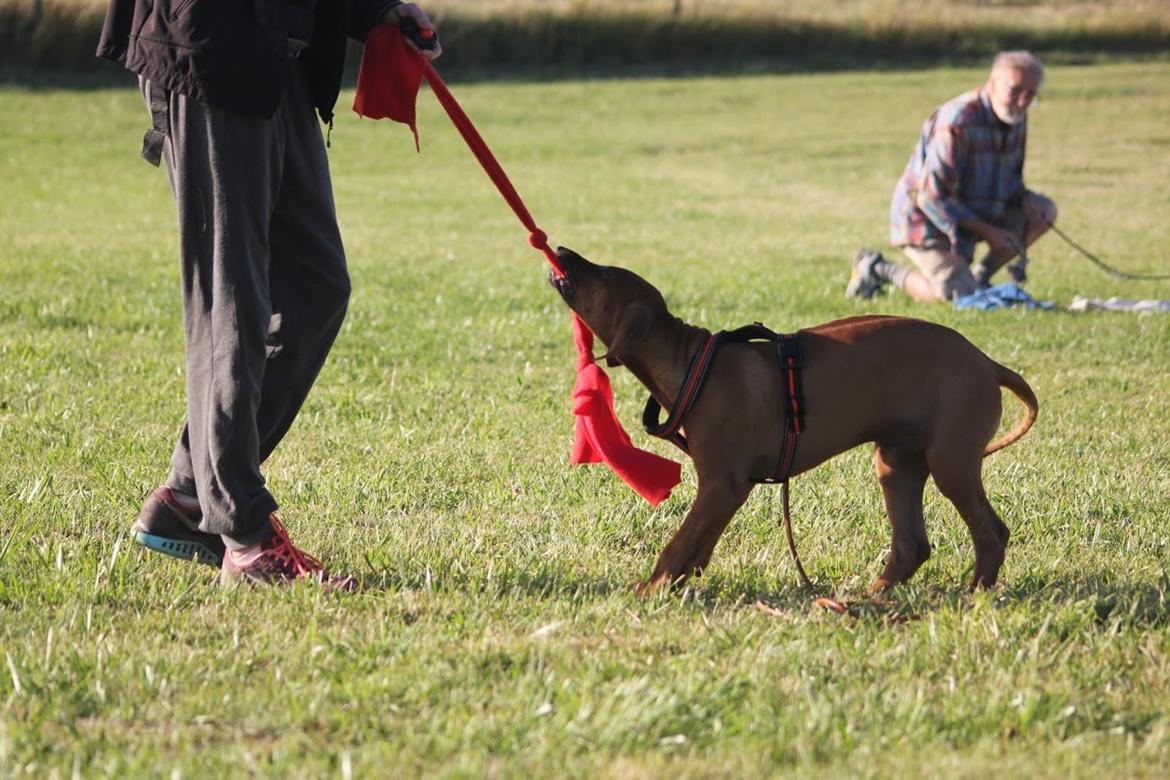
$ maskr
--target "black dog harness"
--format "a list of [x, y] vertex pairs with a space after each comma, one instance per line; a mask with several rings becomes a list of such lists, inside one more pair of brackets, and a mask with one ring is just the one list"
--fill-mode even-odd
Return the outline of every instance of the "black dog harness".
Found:
[[768, 341], [775, 344], [777, 359], [781, 370], [786, 422], [777, 466], [771, 476], [751, 479], [757, 483], [783, 483], [787, 481], [794, 457], [797, 438], [804, 428], [804, 416], [800, 374], [801, 363], [800, 334], [777, 334], [759, 322], [730, 331], [723, 331], [710, 335], [691, 361], [676, 402], [664, 423], [659, 423], [661, 405], [651, 396], [648, 400], [643, 413], [643, 426], [647, 433], [670, 441], [689, 454], [688, 443], [680, 431], [700, 394], [710, 365], [719, 349], [724, 343], [742, 343], [756, 341]]
[[766, 341], [774, 343], [781, 373], [786, 422], [777, 467], [770, 477], [750, 478], [755, 483], [782, 483], [783, 519], [788, 546], [803, 584], [811, 591], [815, 590], [800, 561], [792, 534], [789, 501], [789, 474], [792, 467], [797, 439], [804, 428], [804, 408], [800, 372], [802, 366], [800, 334], [777, 334], [758, 322], [732, 331], [723, 331], [710, 335], [692, 359], [675, 404], [664, 423], [659, 423], [661, 406], [652, 396], [648, 399], [643, 415], [643, 427], [649, 434], [669, 440], [689, 455], [688, 443], [680, 431], [700, 394], [711, 363], [721, 344]]

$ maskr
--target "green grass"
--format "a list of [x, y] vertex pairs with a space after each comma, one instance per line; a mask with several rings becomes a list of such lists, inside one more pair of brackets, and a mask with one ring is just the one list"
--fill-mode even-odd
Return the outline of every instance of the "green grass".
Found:
[[[569, 467], [573, 354], [568, 314], [545, 281], [543, 261], [428, 94], [420, 96], [421, 157], [403, 127], [339, 116], [330, 157], [355, 288], [348, 322], [314, 393], [266, 472], [294, 537], [338, 568], [358, 572], [374, 587], [357, 596], [217, 590], [212, 571], [140, 552], [126, 534], [143, 496], [161, 480], [184, 406], [174, 216], [165, 175], [136, 158], [147, 115], [133, 89], [85, 92], [0, 90], [0, 609], [0, 775], [583, 776], [1162, 776], [1170, 758], [1170, 622], [1166, 617], [1170, 520], [1166, 422], [1170, 408], [1170, 317], [1020, 312], [981, 314], [912, 305], [897, 295], [859, 306], [841, 300], [849, 261], [860, 244], [884, 245], [887, 198], [927, 112], [984, 76], [979, 70], [460, 86], [455, 90], [551, 237], [597, 261], [624, 264], [657, 283], [678, 315], [715, 329], [759, 320], [784, 331], [857, 311], [914, 314], [950, 325], [1027, 378], [1042, 401], [1038, 426], [1020, 443], [986, 462], [988, 491], [1015, 535], [999, 591], [967, 596], [971, 546], [954, 511], [930, 487], [926, 515], [936, 554], [891, 606], [869, 606], [856, 621], [817, 611], [799, 587], [777, 523], [778, 490], [758, 489], [722, 539], [709, 572], [680, 594], [640, 603], [630, 592], [684, 515], [696, 487], [689, 465], [674, 497], [652, 510], [602, 467]], [[1060, 203], [1065, 229], [1114, 263], [1136, 271], [1165, 272], [1170, 262], [1170, 65], [1055, 67], [1034, 115], [1027, 180]], [[868, 451], [859, 448], [795, 480], [795, 526], [805, 566], [823, 588], [853, 598], [878, 571], [887, 532]], [[1073, 295], [1170, 298], [1166, 284], [1114, 282], [1052, 237], [1034, 249], [1032, 294], [1067, 305]], [[612, 370], [620, 415], [638, 443], [674, 457], [669, 446], [636, 432], [643, 389]]]

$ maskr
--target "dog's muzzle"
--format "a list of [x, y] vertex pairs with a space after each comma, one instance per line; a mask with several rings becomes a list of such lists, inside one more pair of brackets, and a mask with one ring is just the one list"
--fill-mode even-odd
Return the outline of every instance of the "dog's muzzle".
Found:
[[559, 275], [554, 271], [549, 271], [549, 282], [556, 290], [566, 304], [571, 304], [574, 296], [575, 290], [568, 274]]

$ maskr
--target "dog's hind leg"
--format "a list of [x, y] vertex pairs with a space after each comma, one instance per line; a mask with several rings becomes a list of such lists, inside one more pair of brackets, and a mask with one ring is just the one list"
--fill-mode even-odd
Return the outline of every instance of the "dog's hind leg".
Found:
[[870, 584], [867, 592], [872, 593], [884, 590], [894, 585], [907, 581], [930, 556], [931, 551], [925, 528], [922, 503], [924, 486], [929, 475], [929, 471], [924, 451], [879, 444], [876, 448], [874, 458], [877, 475], [883, 492], [887, 514], [891, 527], [891, 544], [883, 573]]
[[927, 453], [932, 475], [941, 493], [953, 503], [967, 525], [974, 546], [975, 558], [974, 575], [970, 586], [971, 590], [995, 586], [1005, 555], [1010, 532], [987, 499], [981, 476], [982, 451], [972, 449], [967, 455], [957, 458], [952, 451], [939, 458], [933, 452]]
[[644, 596], [660, 588], [680, 582], [693, 573], [700, 572], [707, 565], [717, 542], [735, 513], [747, 498], [754, 486], [751, 482], [722, 478], [704, 479], [701, 475], [696, 499], [679, 529], [661, 553], [650, 578], [634, 588], [639, 596]]

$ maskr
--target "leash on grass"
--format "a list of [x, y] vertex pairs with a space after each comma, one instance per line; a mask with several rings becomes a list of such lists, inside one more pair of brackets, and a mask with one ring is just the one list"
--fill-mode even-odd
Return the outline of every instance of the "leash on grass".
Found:
[[789, 550], [803, 585], [811, 593], [815, 595], [816, 590], [802, 565], [794, 540], [791, 521], [789, 495], [789, 482], [786, 478], [782, 484], [782, 507], [783, 525]]
[[1053, 223], [1048, 223], [1048, 227], [1052, 230], [1071, 247], [1100, 268], [1109, 275], [1115, 278], [1123, 280], [1165, 280], [1170, 279], [1170, 274], [1139, 274], [1127, 272], [1107, 264], [1094, 254], [1079, 244]]
[[[1128, 272], [1107, 264], [1096, 255], [1078, 243], [1074, 239], [1051, 222], [1046, 222], [1047, 227], [1073, 249], [1096, 265], [1106, 273], [1116, 279], [1129, 281], [1134, 280], [1153, 281], [1170, 279], [1170, 274], [1140, 274]], [[1018, 284], [1022, 284], [1027, 278], [1027, 268], [1029, 261], [1021, 236], [1021, 248], [1018, 259], [1007, 269], [1013, 280]], [[1027, 227], [1026, 221], [1022, 232], [1026, 235]]]
[[803, 568], [794, 540], [792, 529], [789, 501], [789, 482], [786, 478], [782, 483], [782, 506], [783, 524], [790, 553], [803, 585], [813, 597], [813, 604], [841, 615], [857, 617], [857, 611], [847, 604], [830, 597], [817, 595], [817, 590]]

